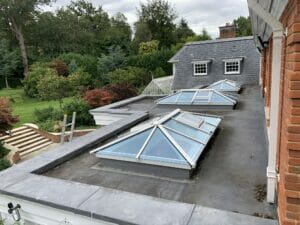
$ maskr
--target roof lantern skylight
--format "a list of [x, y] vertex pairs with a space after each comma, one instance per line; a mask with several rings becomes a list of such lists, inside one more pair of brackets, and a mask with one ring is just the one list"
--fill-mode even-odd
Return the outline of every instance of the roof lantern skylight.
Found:
[[187, 112], [176, 109], [176, 110], [158, 120], [155, 121], [137, 131], [116, 140], [90, 152], [92, 153], [96, 153], [96, 156], [100, 158], [148, 164], [169, 167], [191, 170], [196, 167], [197, 161], [222, 120], [220, 117], [208, 115], [204, 115]]
[[178, 92], [160, 99], [157, 102], [157, 104], [162, 105], [205, 105], [226, 106], [232, 106], [236, 105], [237, 101], [229, 97], [218, 91], [211, 89], [188, 89], [186, 90], [181, 90]]
[[207, 89], [213, 89], [222, 92], [239, 92], [241, 89], [241, 84], [235, 81], [230, 80], [226, 79], [224, 79], [216, 82], [208, 86]]

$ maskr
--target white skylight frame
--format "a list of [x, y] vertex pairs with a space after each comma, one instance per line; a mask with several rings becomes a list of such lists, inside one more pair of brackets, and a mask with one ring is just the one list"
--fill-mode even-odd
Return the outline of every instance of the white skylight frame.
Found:
[[[196, 167], [198, 159], [218, 127], [222, 120], [222, 118], [218, 116], [208, 115], [201, 114], [181, 111], [180, 109], [177, 109], [172, 112], [159, 120], [154, 122], [150, 125], [138, 131], [123, 137], [98, 148], [89, 152], [92, 154], [98, 152], [116, 144], [120, 143], [126, 139], [130, 138], [143, 132], [149, 129], [152, 129], [149, 135], [140, 149], [134, 158], [124, 156], [120, 155], [112, 155], [102, 154], [100, 158], [120, 160], [123, 161], [135, 162], [154, 165], [171, 167], [175, 168], [186, 169], [192, 169]], [[146, 159], [142, 159], [141, 156], [144, 151], [146, 147], [149, 143], [154, 133], [158, 128], [162, 133], [177, 150], [186, 161], [188, 165], [184, 164], [168, 162], [159, 161]], [[218, 119], [217, 124], [212, 124], [205, 121], [205, 124], [214, 127], [213, 133], [209, 133], [199, 127], [184, 122], [176, 119], [176, 117], [184, 113], [209, 118], [207, 117]], [[205, 142], [196, 139], [180, 131], [173, 129], [163, 124], [170, 120], [174, 120], [187, 126], [209, 135], [207, 142]], [[177, 142], [168, 132], [168, 129], [175, 133], [183, 137], [191, 140], [198, 143], [202, 147], [196, 154], [192, 159], [188, 154]]]
[[[204, 76], [208, 75], [208, 63], [211, 61], [194, 61], [193, 63], [192, 61], [193, 65], [194, 76]], [[197, 69], [201, 70], [200, 71], [204, 69], [206, 71], [204, 72], [197, 72]], [[201, 68], [197, 68], [198, 65]]]
[[[206, 89], [213, 89], [222, 92], [239, 92], [241, 89], [241, 84], [238, 82], [227, 79], [223, 79], [225, 80], [220, 80], [208, 86]], [[224, 85], [227, 85], [231, 87], [230, 89], [226, 88], [224, 88]], [[217, 88], [216, 88], [217, 86], [221, 86]]]
[[[183, 89], [175, 93], [156, 100], [156, 103], [159, 105], [206, 105], [217, 105], [222, 106], [222, 105], [226, 106], [231, 105], [229, 106], [234, 106], [237, 102], [233, 99], [216, 90], [212, 89]], [[185, 93], [186, 92], [195, 92], [193, 97], [191, 100], [191, 101], [184, 102], [180, 102], [179, 100], [183, 93]], [[211, 99], [213, 94], [216, 94], [224, 98], [228, 101], [227, 103], [223, 102], [212, 102], [212, 100]], [[161, 102], [165, 99], [169, 98], [178, 94], [179, 93], [180, 93], [177, 98], [175, 102], [170, 103], [166, 102], [168, 103]], [[201, 103], [203, 104], [199, 103], [195, 104], [195, 101], [200, 99], [207, 99], [207, 102]], [[204, 92], [207, 91], [209, 95], [205, 96], [197, 96], [199, 92]]]
[[[224, 74], [227, 75], [237, 75], [241, 73], [241, 60], [242, 62], [243, 58], [236, 58], [234, 59], [225, 59], [223, 60], [224, 64]], [[235, 71], [228, 71], [228, 67], [227, 67], [229, 63], [237, 63], [237, 70]]]

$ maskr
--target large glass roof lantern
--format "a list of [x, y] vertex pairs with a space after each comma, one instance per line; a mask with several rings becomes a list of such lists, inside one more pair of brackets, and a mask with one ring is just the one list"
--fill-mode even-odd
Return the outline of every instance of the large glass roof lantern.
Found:
[[239, 92], [241, 89], [241, 84], [238, 82], [226, 79], [224, 79], [216, 82], [208, 86], [207, 89], [213, 89], [222, 92]]
[[215, 106], [232, 106], [236, 105], [237, 101], [227, 96], [220, 92], [213, 89], [188, 89], [186, 90], [180, 90], [180, 91], [176, 93], [157, 100], [157, 104], [160, 105], [205, 105], [210, 106], [208, 105]]
[[182, 111], [176, 108], [176, 110], [160, 119], [155, 121], [139, 130], [114, 141], [92, 151], [99, 158], [133, 162], [191, 170], [196, 167], [197, 161], [222, 120], [220, 117], [192, 113]]

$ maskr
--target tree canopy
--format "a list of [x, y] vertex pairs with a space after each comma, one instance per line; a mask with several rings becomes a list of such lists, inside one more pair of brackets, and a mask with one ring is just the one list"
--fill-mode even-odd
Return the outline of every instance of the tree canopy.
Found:
[[236, 27], [236, 33], [237, 37], [247, 36], [251, 36], [252, 34], [252, 30], [251, 19], [250, 17], [246, 17], [240, 16], [240, 17], [234, 20], [233, 22]]

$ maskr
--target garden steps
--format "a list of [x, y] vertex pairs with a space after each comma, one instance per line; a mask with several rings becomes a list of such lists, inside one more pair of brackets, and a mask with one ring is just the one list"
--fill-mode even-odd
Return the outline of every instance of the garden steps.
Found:
[[45, 142], [44, 144], [38, 146], [25, 151], [21, 152], [20, 153], [21, 158], [29, 154], [39, 150], [42, 148], [45, 148], [50, 145], [53, 144], [51, 141], [47, 141], [49, 142]]
[[10, 149], [14, 152], [18, 152], [19, 153], [21, 157], [42, 149], [54, 143], [49, 139], [40, 134], [37, 130], [29, 126], [23, 126], [12, 130], [10, 135], [7, 135], [0, 137], [0, 141], [3, 141], [6, 147]]

